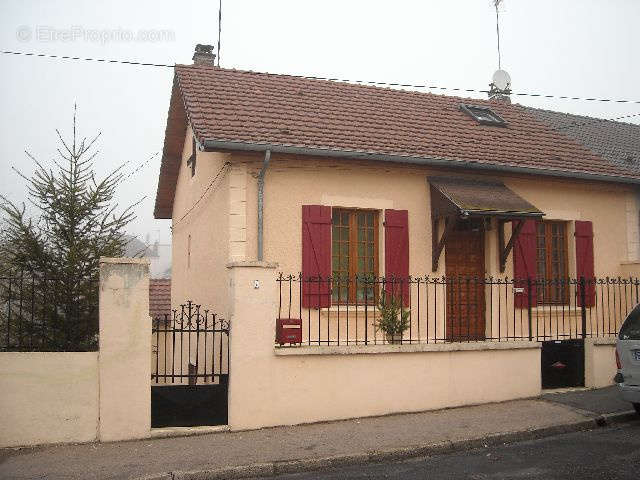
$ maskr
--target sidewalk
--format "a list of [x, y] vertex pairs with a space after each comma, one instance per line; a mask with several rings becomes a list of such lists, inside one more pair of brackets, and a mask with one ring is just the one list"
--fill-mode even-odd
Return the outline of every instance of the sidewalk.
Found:
[[[630, 405], [618, 399], [615, 386], [603, 389], [547, 394], [540, 398], [411, 414], [402, 414], [307, 425], [238, 432], [104, 444], [65, 445], [33, 448], [0, 450], [0, 478], [95, 479], [135, 478], [146, 476], [153, 478], [236, 478], [243, 475], [305, 470], [329, 466], [412, 456], [519, 440], [595, 427], [606, 422], [607, 414], [611, 419], [632, 417], [620, 414], [630, 410]], [[262, 464], [252, 469], [231, 469], [223, 474], [214, 472], [220, 468]]]

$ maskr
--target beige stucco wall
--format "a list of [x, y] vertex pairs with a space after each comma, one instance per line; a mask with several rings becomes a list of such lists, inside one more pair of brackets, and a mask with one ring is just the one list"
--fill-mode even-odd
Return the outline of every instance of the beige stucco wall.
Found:
[[[410, 273], [420, 275], [442, 275], [445, 270], [445, 253], [441, 257], [438, 272], [431, 272], [431, 243], [430, 198], [427, 180], [428, 175], [465, 175], [462, 170], [445, 170], [419, 166], [349, 160], [288, 156], [273, 153], [265, 182], [265, 260], [279, 262], [281, 271], [288, 273], [299, 273], [301, 261], [301, 205], [306, 204], [320, 204], [334, 206], [379, 209], [407, 209], [409, 213], [410, 255]], [[575, 273], [573, 220], [592, 220], [594, 228], [595, 271], [597, 276], [620, 275], [622, 262], [628, 261], [627, 210], [632, 187], [617, 184], [527, 176], [502, 175], [498, 173], [484, 174], [466, 172], [467, 175], [484, 176], [502, 179], [507, 186], [546, 213], [545, 219], [568, 221], [569, 274]], [[486, 275], [499, 275], [497, 239], [497, 229], [486, 232]], [[256, 155], [233, 153], [233, 162], [246, 162], [249, 173], [256, 173], [261, 166], [262, 156]], [[247, 225], [247, 259], [255, 258], [256, 228], [252, 218]], [[255, 179], [247, 184], [247, 212], [254, 212], [256, 208]], [[380, 269], [384, 268], [384, 235], [380, 235]], [[513, 276], [512, 261], [510, 255], [505, 275]]]
[[[456, 370], [458, 364], [476, 362], [494, 373], [506, 364], [535, 365], [525, 383], [508, 392], [492, 386], [496, 399], [530, 394], [539, 388], [539, 353], [537, 349], [461, 352], [424, 352], [399, 355], [377, 354], [380, 363], [373, 365], [361, 355], [336, 358], [332, 355], [282, 359], [273, 353], [274, 314], [261, 320], [265, 325], [252, 324], [248, 330], [235, 330], [250, 314], [251, 303], [246, 296], [243, 305], [229, 303], [237, 295], [227, 283], [224, 266], [229, 261], [255, 260], [257, 256], [257, 174], [262, 166], [263, 153], [198, 153], [197, 174], [193, 179], [185, 162], [191, 152], [191, 135], [188, 131], [174, 206], [174, 262], [172, 294], [174, 305], [189, 297], [213, 308], [224, 316], [234, 315], [231, 352], [233, 359], [231, 423], [246, 427], [252, 421], [233, 416], [250, 408], [247, 398], [257, 394], [252, 385], [242, 385], [244, 376], [263, 388], [262, 379], [269, 379], [269, 391], [275, 396], [280, 389], [292, 390], [299, 400], [315, 387], [300, 379], [318, 377], [329, 382], [330, 372], [343, 371], [348, 380], [357, 384], [368, 368], [389, 373], [398, 369], [412, 373], [413, 378], [434, 378], [444, 382], [440, 367], [464, 379], [464, 372]], [[640, 270], [628, 260], [636, 255], [631, 222], [635, 193], [632, 187], [620, 184], [520, 175], [486, 174], [399, 164], [273, 154], [265, 178], [264, 259], [279, 264], [277, 271], [297, 274], [301, 267], [301, 207], [305, 204], [320, 204], [338, 207], [370, 208], [382, 211], [388, 208], [409, 210], [410, 274], [440, 276], [445, 273], [446, 253], [441, 254], [438, 272], [431, 272], [431, 211], [427, 176], [432, 175], [472, 175], [501, 179], [510, 188], [545, 212], [545, 219], [567, 221], [567, 239], [570, 276], [576, 273], [574, 229], [574, 220], [591, 220], [594, 228], [595, 274], [599, 277], [624, 275]], [[367, 394], [385, 399], [381, 404], [364, 411], [374, 414], [401, 409], [420, 409], [447, 406], [456, 401], [457, 386], [446, 385], [438, 393], [424, 392], [430, 403], [416, 404], [404, 398], [385, 411], [391, 400], [375, 389]], [[511, 277], [513, 272], [512, 256], [508, 258], [506, 272], [499, 273], [497, 228], [495, 220], [485, 235], [485, 267], [487, 276]], [[579, 313], [546, 308], [532, 312], [542, 326], [549, 316], [571, 318], [573, 327], [580, 324]], [[305, 422], [313, 418], [337, 418], [335, 411], [324, 411], [316, 417], [297, 404], [290, 404], [287, 418]], [[258, 394], [268, 400], [261, 403], [254, 424], [274, 424], [280, 422], [269, 409], [273, 399], [268, 392]], [[511, 335], [523, 332], [523, 311], [513, 312], [513, 298], [504, 301], [501, 314], [517, 320]], [[379, 275], [384, 275], [384, 228], [380, 221]], [[226, 160], [230, 162], [228, 169], [209, 191], [205, 191]], [[270, 367], [258, 376], [250, 367], [258, 358]], [[490, 400], [483, 391], [464, 390], [462, 396]], [[438, 329], [444, 329], [444, 309], [439, 305]], [[186, 255], [189, 234], [191, 238], [191, 262], [187, 266]], [[200, 202], [183, 222], [179, 220], [201, 197]], [[275, 269], [261, 279], [271, 283], [276, 274]], [[267, 343], [260, 345], [250, 343], [259, 337]], [[496, 332], [495, 318], [486, 318]], [[484, 378], [484, 371], [475, 371], [475, 378]], [[338, 387], [331, 392], [339, 397]], [[256, 354], [247, 345], [256, 346]], [[591, 318], [601, 313], [593, 312]]]
[[[245, 192], [246, 174], [235, 166], [224, 166], [231, 156], [221, 153], [197, 152], [196, 175], [191, 177], [191, 168], [186, 163], [191, 154], [191, 131], [189, 127], [187, 134], [176, 189], [173, 212], [172, 245], [172, 305], [174, 309], [189, 299], [225, 317], [227, 310], [228, 288], [226, 281], [225, 266], [233, 252], [244, 257]], [[229, 235], [233, 226], [233, 238]]]
[[[515, 399], [535, 396], [540, 393], [539, 348], [503, 350], [451, 351], [410, 353], [294, 356], [274, 356], [272, 346], [263, 359], [258, 385], [252, 385], [248, 393], [261, 391], [270, 394], [258, 405], [249, 401], [233, 406], [247, 413], [240, 419], [233, 417], [233, 428], [253, 428], [271, 425], [290, 424], [434, 409]], [[358, 347], [365, 350], [370, 347]]]
[[[300, 349], [300, 353], [325, 353], [292, 355], [293, 349], [280, 353], [273, 345], [273, 321], [276, 311], [276, 286], [272, 280], [276, 267], [258, 264], [230, 268], [230, 280], [232, 296], [231, 367], [229, 402], [229, 424], [232, 429], [245, 429], [401, 412], [416, 411], [534, 396], [540, 394], [540, 347], [536, 342], [514, 343], [511, 348], [496, 344], [487, 345], [477, 344], [460, 349], [450, 345], [437, 345], [430, 351], [420, 345], [355, 347], [339, 351], [350, 354], [340, 355], [315, 349]], [[259, 289], [253, 288], [258, 279]]]
[[[576, 273], [574, 230], [574, 220], [591, 220], [594, 226], [595, 272], [598, 277], [640, 274], [639, 264], [633, 263], [637, 257], [638, 195], [632, 186], [558, 178], [471, 172], [458, 169], [439, 169], [414, 165], [276, 154], [272, 154], [265, 180], [264, 234], [264, 260], [279, 262], [281, 272], [297, 274], [301, 267], [301, 205], [308, 204], [378, 209], [382, 218], [384, 208], [409, 210], [410, 270], [411, 275], [443, 275], [446, 268], [446, 250], [441, 254], [438, 272], [431, 272], [431, 211], [427, 176], [432, 175], [471, 175], [502, 179], [506, 185], [546, 213], [545, 219], [567, 221], [569, 275]], [[264, 154], [256, 152], [198, 152], [196, 174], [193, 178], [186, 162], [191, 154], [191, 130], [187, 130], [182, 162], [177, 185], [174, 206], [172, 302], [176, 305], [189, 298], [212, 308], [224, 315], [227, 308], [228, 287], [224, 281], [225, 262], [257, 259], [257, 175], [262, 165]], [[513, 275], [512, 255], [508, 258], [506, 272], [499, 273], [497, 228], [494, 220], [490, 230], [485, 233], [485, 268], [487, 276], [508, 277]], [[379, 274], [384, 275], [384, 227], [380, 221]], [[208, 186], [226, 162], [231, 163], [212, 187]], [[199, 200], [198, 204], [183, 221], [179, 219]], [[191, 235], [191, 261], [186, 260]]]
[[585, 340], [585, 386], [593, 388], [601, 388], [614, 384], [613, 379], [617, 371], [616, 369], [615, 354], [616, 337], [595, 338], [589, 338]]
[[99, 352], [0, 352], [0, 447], [69, 442], [112, 441], [146, 438], [150, 435], [151, 322], [149, 315], [149, 263], [147, 259], [123, 258], [100, 258], [99, 311]]
[[589, 220], [593, 222], [595, 275], [599, 277], [620, 275], [620, 264], [628, 259], [627, 226], [626, 206], [631, 187], [613, 184], [574, 181], [568, 180], [548, 180], [517, 178], [505, 178], [505, 183], [516, 192], [545, 212], [545, 219], [570, 221], [567, 233], [568, 240], [569, 270], [570, 277], [576, 273], [574, 227], [571, 221], [578, 220]]
[[115, 441], [149, 437], [150, 432], [151, 414], [150, 402], [151, 350], [151, 321], [149, 315], [149, 263], [148, 259], [124, 258], [100, 258], [99, 316], [99, 406], [100, 412], [98, 437], [100, 441]]
[[627, 195], [626, 202], [627, 232], [627, 247], [628, 253], [627, 260], [630, 262], [640, 262], [640, 195], [636, 192], [631, 192]]
[[626, 278], [631, 277], [636, 278], [640, 278], [640, 261], [629, 261], [627, 262], [622, 262], [620, 272], [621, 276]]
[[[427, 180], [428, 175], [465, 175], [461, 170], [447, 170], [408, 165], [273, 154], [265, 179], [265, 260], [279, 262], [279, 270], [287, 274], [297, 274], [301, 267], [301, 206], [305, 204], [320, 204], [343, 207], [371, 208], [380, 210], [381, 219], [385, 208], [409, 210], [410, 260], [410, 274], [421, 276], [442, 276], [446, 269], [446, 250], [441, 254], [438, 272], [431, 272], [431, 220], [430, 198]], [[514, 191], [544, 211], [546, 219], [567, 221], [568, 270], [571, 277], [576, 275], [574, 220], [591, 220], [594, 227], [595, 272], [598, 277], [640, 274], [638, 263], [628, 263], [634, 243], [629, 240], [634, 234], [630, 219], [636, 196], [632, 187], [607, 183], [490, 173], [483, 176], [501, 179]], [[257, 231], [256, 223], [257, 191], [255, 176], [262, 165], [262, 154], [234, 153], [231, 161], [247, 167], [246, 209], [247, 259], [256, 259]], [[521, 335], [528, 323], [522, 311], [513, 312], [513, 292], [509, 289], [509, 297], [495, 295], [498, 288], [494, 287], [494, 296], [486, 287], [487, 325], [494, 333], [498, 331], [497, 315], [490, 316], [492, 306], [494, 314], [500, 308], [503, 321], [500, 334]], [[494, 219], [485, 235], [485, 275], [500, 278], [513, 276], [512, 254], [508, 258], [505, 273], [499, 272], [497, 223]], [[552, 317], [565, 319], [564, 329], [575, 331], [581, 327], [580, 312], [553, 308], [533, 309], [539, 324], [538, 329], [533, 325], [534, 332], [543, 332]], [[444, 311], [442, 307], [431, 320], [430, 332], [436, 327], [442, 332], [445, 324]], [[380, 274], [384, 275], [384, 226], [380, 223]], [[603, 312], [595, 310], [589, 314], [588, 332], [598, 329], [595, 318], [602, 318]], [[292, 312], [298, 312], [298, 297], [294, 294]], [[506, 239], [510, 234], [510, 225], [505, 226]], [[335, 333], [338, 327], [334, 325], [329, 328]], [[619, 324], [623, 316], [612, 321]], [[426, 304], [427, 298], [423, 295], [422, 302]], [[427, 330], [423, 324], [421, 334]], [[505, 318], [513, 319], [506, 324]]]
[[96, 439], [98, 424], [98, 352], [1, 352], [0, 357], [0, 429], [0, 447], [20, 446], [64, 442], [88, 442]]

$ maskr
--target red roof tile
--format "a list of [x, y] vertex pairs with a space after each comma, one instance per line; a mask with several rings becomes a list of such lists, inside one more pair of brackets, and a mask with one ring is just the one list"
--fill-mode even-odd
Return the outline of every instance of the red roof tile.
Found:
[[[235, 142], [338, 151], [370, 153], [376, 155], [425, 159], [437, 159], [470, 166], [491, 166], [496, 169], [518, 167], [538, 170], [542, 173], [563, 172], [619, 177], [632, 177], [629, 171], [606, 162], [595, 153], [541, 121], [520, 105], [315, 79], [223, 69], [200, 65], [177, 66], [167, 128], [167, 133], [155, 213], [158, 218], [170, 218], [177, 173], [175, 166], [181, 152], [185, 126], [175, 125], [186, 115], [200, 144], [206, 141]], [[482, 125], [460, 110], [461, 103], [489, 106], [508, 122], [506, 127]]]
[[171, 312], [171, 279], [149, 279], [149, 313], [152, 318], [164, 318], [165, 314], [169, 315]]

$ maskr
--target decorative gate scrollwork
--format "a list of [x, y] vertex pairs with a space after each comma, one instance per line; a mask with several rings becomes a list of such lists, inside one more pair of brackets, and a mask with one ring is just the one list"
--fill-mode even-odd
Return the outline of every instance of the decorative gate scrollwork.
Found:
[[229, 322], [208, 309], [204, 309], [190, 300], [168, 314], [153, 319], [152, 332], [152, 371], [151, 378], [152, 400], [152, 426], [191, 426], [224, 424], [227, 420], [227, 398], [229, 367]]

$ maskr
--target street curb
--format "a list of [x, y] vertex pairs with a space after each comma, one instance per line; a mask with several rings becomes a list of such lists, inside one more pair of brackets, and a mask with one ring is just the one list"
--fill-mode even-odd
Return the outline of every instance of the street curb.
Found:
[[605, 425], [612, 425], [634, 421], [640, 419], [640, 417], [635, 410], [629, 410], [629, 411], [606, 414], [600, 416], [604, 419]]
[[529, 430], [494, 434], [479, 438], [445, 442], [357, 454], [341, 455], [322, 458], [270, 462], [239, 466], [218, 468], [210, 470], [180, 471], [141, 477], [137, 480], [211, 480], [268, 477], [285, 474], [298, 473], [332, 468], [393, 461], [399, 461], [411, 458], [451, 453], [473, 449], [493, 447], [509, 443], [538, 439], [556, 435], [596, 429], [602, 427], [640, 420], [635, 410], [616, 413], [600, 415], [573, 423], [563, 424]]

